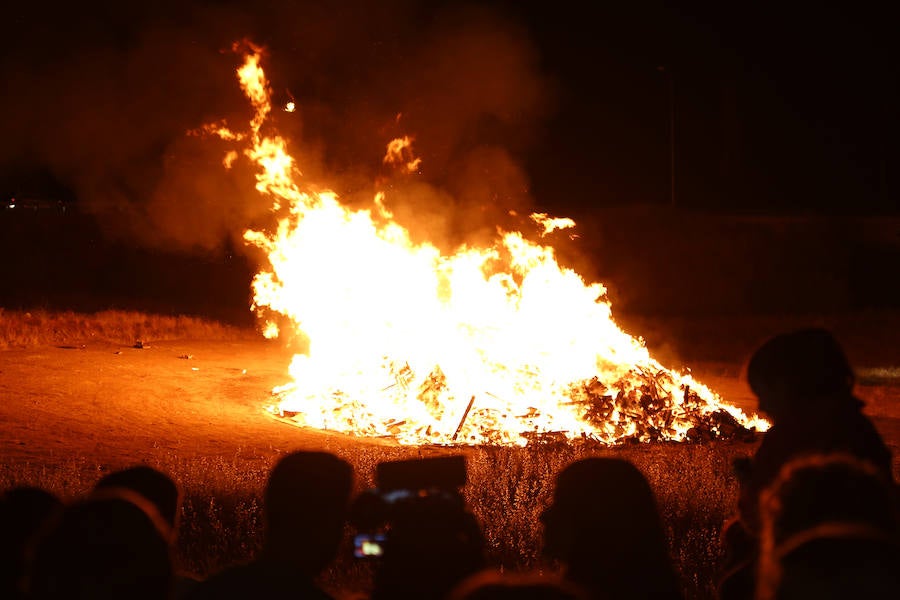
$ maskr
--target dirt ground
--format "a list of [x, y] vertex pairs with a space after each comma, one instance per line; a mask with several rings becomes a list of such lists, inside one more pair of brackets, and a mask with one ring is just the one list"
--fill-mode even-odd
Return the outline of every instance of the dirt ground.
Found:
[[78, 455], [112, 467], [137, 462], [169, 449], [183, 456], [231, 456], [245, 448], [263, 454], [307, 447], [326, 447], [332, 439], [345, 437], [290, 427], [267, 416], [264, 409], [273, 386], [285, 383], [290, 355], [274, 343], [261, 339], [257, 342], [172, 341], [153, 343], [142, 349], [103, 343], [69, 347], [48, 346], [35, 349], [0, 351], [0, 428], [2, 432], [4, 462], [25, 461], [51, 465]]
[[[301, 448], [327, 449], [350, 444], [381, 444], [385, 441], [359, 440], [345, 435], [301, 429], [278, 421], [265, 413], [272, 387], [286, 382], [290, 354], [277, 343], [261, 339], [257, 341], [227, 342], [188, 340], [153, 342], [143, 349], [106, 343], [1, 351], [0, 358], [0, 434], [4, 464], [31, 463], [51, 467], [76, 457], [114, 468], [148, 459], [168, 450], [182, 457], [253, 455], [261, 457]], [[867, 402], [867, 410], [898, 458], [900, 451], [900, 362], [889, 364], [894, 359], [892, 346], [883, 361], [873, 357], [863, 367], [857, 394]], [[735, 352], [723, 360], [700, 360], [690, 365], [696, 377], [721, 394], [724, 399], [749, 411], [755, 407], [754, 398], [742, 379], [742, 365]]]

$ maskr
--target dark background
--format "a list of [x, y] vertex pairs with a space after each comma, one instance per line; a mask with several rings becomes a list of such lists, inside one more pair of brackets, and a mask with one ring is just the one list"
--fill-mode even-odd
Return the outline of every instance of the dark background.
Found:
[[562, 107], [553, 129], [553, 144], [559, 148], [574, 148], [579, 151], [559, 154], [550, 169], [559, 172], [569, 164], [573, 189], [590, 190], [592, 181], [603, 186], [602, 203], [664, 202], [668, 193], [667, 168], [668, 72], [674, 85], [676, 178], [676, 202], [686, 207], [731, 212], [841, 213], [897, 213], [898, 99], [897, 41], [884, 3], [727, 3], [712, 2], [648, 3], [636, 2], [566, 19], [546, 19], [540, 24], [540, 13], [530, 15], [537, 42], [554, 73], [565, 83]]
[[[897, 42], [885, 3], [833, 5], [764, 2], [738, 7], [711, 2], [549, 3], [215, 1], [129, 6], [111, 2], [84, 2], [52, 9], [28, 3], [5, 9], [2, 70], [6, 92], [0, 102], [0, 190], [21, 203], [0, 213], [0, 306], [90, 309], [113, 307], [196, 313], [249, 323], [248, 285], [258, 259], [239, 242], [243, 228], [264, 224], [269, 202], [255, 193], [249, 164], [225, 172], [220, 163], [227, 145], [184, 135], [187, 130], [222, 119], [239, 129], [250, 114], [232, 73], [241, 60], [229, 47], [245, 36], [267, 47], [266, 67], [276, 103], [297, 100], [298, 113], [273, 113], [274, 124], [289, 137], [307, 182], [336, 189], [350, 204], [372, 198], [374, 180], [388, 181], [394, 211], [415, 233], [450, 248], [508, 223], [507, 211], [544, 211], [576, 218], [580, 239], [558, 241], [561, 256], [589, 279], [607, 281], [615, 310], [645, 314], [804, 312], [880, 309], [900, 307], [897, 268], [900, 263]], [[424, 168], [411, 179], [385, 173], [381, 160], [387, 140], [411, 133]], [[670, 162], [674, 156], [674, 202]]]

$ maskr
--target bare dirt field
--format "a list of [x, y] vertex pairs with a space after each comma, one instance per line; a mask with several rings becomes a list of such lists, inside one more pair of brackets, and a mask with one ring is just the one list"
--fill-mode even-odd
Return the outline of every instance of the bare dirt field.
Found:
[[248, 448], [257, 456], [296, 448], [328, 446], [331, 435], [288, 427], [266, 416], [264, 409], [271, 387], [284, 382], [290, 357], [278, 344], [261, 339], [257, 342], [181, 341], [151, 342], [142, 349], [106, 343], [0, 351], [0, 428], [3, 432], [5, 461], [24, 461], [52, 465], [78, 456], [114, 467], [147, 459], [168, 449], [184, 456], [232, 456]]
[[[71, 345], [0, 351], [0, 433], [4, 463], [36, 463], [51, 468], [75, 457], [112, 468], [147, 460], [169, 450], [181, 457], [246, 456], [247, 461], [257, 461], [299, 448], [328, 448], [389, 443], [291, 427], [268, 416], [265, 411], [272, 387], [286, 382], [290, 353], [278, 343], [261, 339], [254, 341], [171, 340], [147, 343], [144, 348], [94, 341]], [[759, 337], [790, 324], [770, 320], [763, 323], [699, 324], [666, 322], [664, 336], [659, 323], [635, 320], [628, 325], [645, 328], [649, 346], [668, 367], [690, 366], [696, 376], [731, 403], [752, 411], [756, 402], [742, 378], [743, 360]], [[896, 454], [900, 456], [900, 364], [895, 317], [875, 317], [855, 323], [833, 323], [860, 373], [857, 393], [868, 404], [866, 409]], [[686, 350], [671, 333], [688, 338], [707, 337], [706, 353]]]

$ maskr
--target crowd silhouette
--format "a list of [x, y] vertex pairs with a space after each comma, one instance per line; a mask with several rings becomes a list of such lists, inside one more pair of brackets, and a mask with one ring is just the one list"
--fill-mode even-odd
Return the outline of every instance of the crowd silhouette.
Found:
[[[684, 598], [653, 490], [643, 473], [628, 460], [597, 455], [572, 462], [555, 475], [552, 500], [540, 517], [547, 568], [535, 573], [505, 573], [487, 563], [481, 526], [463, 502], [459, 477], [444, 485], [421, 479], [385, 485], [374, 495], [353, 497], [355, 475], [350, 464], [328, 452], [298, 451], [283, 455], [271, 469], [263, 494], [264, 539], [261, 550], [250, 563], [230, 566], [204, 579], [175, 569], [173, 556], [181, 509], [180, 486], [164, 472], [142, 464], [103, 476], [89, 493], [65, 502], [45, 490], [27, 486], [8, 489], [0, 496], [1, 541], [0, 597], [18, 599], [107, 599], [172, 600], [333, 598], [318, 582], [322, 573], [339, 555], [349, 531], [358, 530], [361, 554], [376, 557], [370, 600], [397, 598], [468, 600], [534, 599], [539, 600], [674, 600]], [[748, 361], [747, 381], [773, 424], [751, 458], [734, 463], [740, 491], [732, 519], [722, 526], [722, 563], [716, 589], [720, 600], [772, 600], [900, 597], [900, 522], [891, 454], [853, 393], [854, 374], [841, 347], [827, 330], [806, 328], [777, 336], [764, 343]]]

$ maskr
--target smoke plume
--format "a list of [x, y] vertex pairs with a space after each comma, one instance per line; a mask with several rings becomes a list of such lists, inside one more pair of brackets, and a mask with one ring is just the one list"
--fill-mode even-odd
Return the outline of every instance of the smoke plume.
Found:
[[[245, 129], [252, 112], [233, 75], [242, 58], [229, 49], [236, 40], [247, 38], [267, 48], [263, 64], [273, 88], [275, 108], [271, 122], [288, 140], [306, 185], [336, 190], [348, 203], [370, 202], [379, 181], [398, 220], [418, 235], [451, 245], [478, 238], [509, 217], [509, 211], [526, 212], [532, 201], [520, 158], [538, 142], [541, 122], [552, 108], [552, 85], [540, 71], [540, 59], [525, 29], [507, 14], [473, 6], [405, 1], [300, 3], [272, 0], [257, 2], [164, 2], [123, 8], [119, 2], [86, 2], [48, 15], [26, 6], [13, 17], [12, 38], [0, 60], [10, 92], [3, 102], [3, 141], [0, 159], [5, 171], [43, 168], [73, 192], [80, 207], [94, 214], [108, 236], [146, 246], [197, 252], [219, 251], [223, 244], [237, 242], [245, 228], [264, 225], [271, 203], [253, 189], [253, 166], [241, 160], [225, 170], [221, 160], [232, 146], [220, 140], [186, 135], [205, 123], [225, 121], [233, 130]], [[386, 143], [399, 136], [410, 135], [422, 168], [414, 174], [393, 173], [382, 164]], [[289, 100], [297, 103], [296, 113], [277, 110]]]

